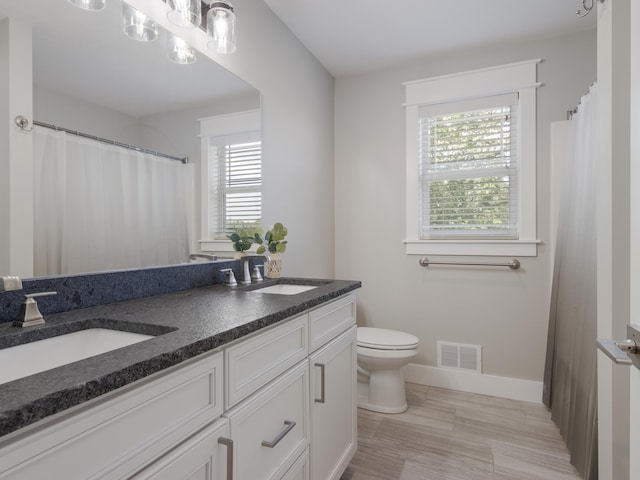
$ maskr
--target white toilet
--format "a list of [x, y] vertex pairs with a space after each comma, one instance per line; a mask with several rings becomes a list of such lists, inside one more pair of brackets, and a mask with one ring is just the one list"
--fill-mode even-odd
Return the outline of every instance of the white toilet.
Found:
[[417, 353], [419, 339], [411, 334], [392, 330], [366, 327], [357, 327], [358, 407], [382, 413], [403, 413], [407, 408], [404, 380], [402, 370]]

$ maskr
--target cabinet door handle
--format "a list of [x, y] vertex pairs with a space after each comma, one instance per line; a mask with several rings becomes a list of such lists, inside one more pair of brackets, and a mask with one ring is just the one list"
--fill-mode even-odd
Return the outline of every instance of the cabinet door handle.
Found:
[[218, 443], [227, 446], [227, 480], [233, 480], [233, 440], [222, 437], [218, 437]]
[[273, 448], [296, 426], [296, 422], [294, 421], [285, 420], [284, 423], [286, 427], [278, 435], [273, 441], [262, 441], [262, 446], [269, 448]]
[[315, 363], [314, 366], [316, 367], [320, 367], [321, 371], [321, 392], [320, 399], [315, 398], [313, 402], [320, 403], [325, 403], [325, 364], [319, 363]]

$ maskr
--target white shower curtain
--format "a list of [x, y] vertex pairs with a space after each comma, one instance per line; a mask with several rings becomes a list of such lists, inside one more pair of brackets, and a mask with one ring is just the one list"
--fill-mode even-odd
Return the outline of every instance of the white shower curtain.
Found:
[[187, 196], [191, 174], [190, 165], [62, 132], [34, 126], [35, 199], [34, 252], [34, 272], [36, 276], [80, 273], [116, 269], [133, 268], [186, 262], [188, 258]]
[[596, 304], [596, 184], [597, 140], [597, 87], [595, 83], [581, 100], [577, 113], [573, 115], [570, 130], [559, 214], [552, 290], [544, 387], [544, 401], [551, 409], [552, 419], [559, 427], [571, 455], [571, 462], [585, 479], [597, 479], [597, 453]]

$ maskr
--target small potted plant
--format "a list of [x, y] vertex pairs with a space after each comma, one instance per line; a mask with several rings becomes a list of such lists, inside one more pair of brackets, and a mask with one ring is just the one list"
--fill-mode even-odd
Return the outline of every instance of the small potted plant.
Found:
[[264, 235], [264, 242], [260, 239], [258, 234], [255, 238], [257, 243], [261, 245], [256, 250], [256, 254], [267, 254], [269, 259], [265, 261], [265, 278], [279, 278], [281, 275], [281, 269], [282, 265], [281, 254], [286, 251], [287, 241], [284, 239], [288, 232], [287, 228], [282, 225], [284, 224], [277, 222]]
[[258, 227], [237, 227], [234, 232], [226, 237], [232, 242], [234, 250], [237, 252], [236, 257], [237, 258], [244, 256], [254, 243], [259, 244], [263, 244], [262, 233], [262, 229]]

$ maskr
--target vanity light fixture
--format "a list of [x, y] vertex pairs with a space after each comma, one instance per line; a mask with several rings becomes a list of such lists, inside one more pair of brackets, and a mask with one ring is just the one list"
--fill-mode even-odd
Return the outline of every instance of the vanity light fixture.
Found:
[[71, 4], [79, 8], [90, 11], [99, 11], [105, 9], [106, 0], [68, 0]]
[[169, 44], [168, 56], [171, 61], [180, 64], [190, 64], [195, 62], [197, 58], [195, 51], [186, 41], [172, 34], [168, 34]]
[[123, 32], [129, 37], [137, 41], [148, 42], [154, 41], [158, 35], [158, 28], [156, 22], [129, 5], [123, 2], [122, 7]]
[[201, 0], [167, 0], [167, 5], [171, 8], [167, 15], [168, 20], [175, 25], [186, 28], [196, 28], [200, 26], [201, 22]]
[[236, 50], [235, 17], [234, 9], [230, 2], [223, 0], [215, 0], [210, 3], [210, 7], [207, 14], [207, 29], [208, 41], [207, 45], [211, 48], [215, 48], [218, 53], [225, 54], [231, 54]]

